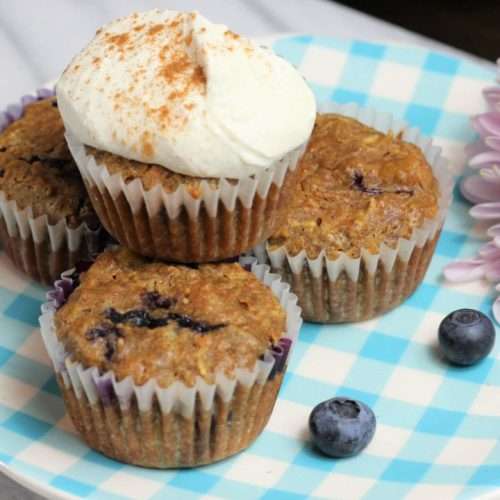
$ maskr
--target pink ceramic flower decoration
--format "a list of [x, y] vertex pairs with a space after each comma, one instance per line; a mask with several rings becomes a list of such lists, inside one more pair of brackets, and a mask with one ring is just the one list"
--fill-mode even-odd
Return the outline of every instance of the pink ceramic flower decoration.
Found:
[[[466, 282], [484, 278], [491, 282], [496, 283], [496, 290], [500, 292], [500, 86], [486, 88], [483, 92], [488, 105], [488, 111], [473, 118], [471, 123], [480, 136], [479, 140], [466, 149], [469, 159], [469, 166], [478, 172], [464, 179], [461, 185], [461, 189], [463, 196], [474, 204], [470, 211], [470, 216], [479, 221], [485, 221], [492, 224], [487, 231], [490, 241], [481, 247], [476, 257], [455, 262], [445, 267], [444, 274], [447, 280], [453, 282]], [[500, 296], [493, 305], [493, 313], [496, 320], [500, 323]], [[500, 71], [500, 59], [498, 65]]]

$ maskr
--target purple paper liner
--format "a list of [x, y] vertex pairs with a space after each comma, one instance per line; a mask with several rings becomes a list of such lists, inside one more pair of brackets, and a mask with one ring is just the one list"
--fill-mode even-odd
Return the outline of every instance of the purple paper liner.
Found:
[[271, 354], [274, 358], [275, 362], [269, 376], [270, 380], [274, 379], [275, 376], [285, 370], [287, 363], [292, 344], [292, 340], [288, 338], [284, 337], [278, 341], [278, 344], [274, 345], [270, 350]]
[[55, 282], [55, 288], [47, 293], [47, 299], [53, 303], [53, 309], [56, 310], [60, 308], [64, 304], [71, 293], [74, 289], [74, 282], [69, 278], [63, 278]]
[[26, 95], [21, 98], [19, 103], [8, 105], [6, 110], [0, 113], [0, 133], [12, 123], [22, 117], [24, 112], [25, 107], [34, 102], [49, 98], [55, 96], [55, 89], [41, 88], [36, 91], [36, 96], [32, 95]]
[[94, 261], [84, 260], [78, 262], [75, 266], [75, 268], [62, 273], [60, 280], [55, 281], [53, 289], [49, 290], [46, 295], [48, 303], [52, 304], [52, 309], [57, 310], [65, 304], [71, 294], [80, 284], [80, 274], [86, 271], [90, 268]]
[[111, 378], [101, 378], [96, 380], [95, 379], [96, 388], [100, 399], [105, 406], [111, 405], [114, 400], [116, 400], [117, 396], [115, 392]]
[[[8, 105], [4, 112], [0, 112], [0, 133], [17, 120], [23, 116], [26, 107], [33, 103], [55, 96], [55, 88], [40, 88], [34, 94], [28, 94], [21, 97], [19, 103]], [[107, 235], [99, 224], [97, 231], [87, 226], [87, 230], [94, 233], [96, 242], [87, 240], [87, 236], [84, 237], [86, 246], [88, 244], [88, 252], [100, 252], [106, 243], [105, 239]], [[17, 267], [33, 279], [41, 282], [47, 285], [47, 278], [43, 275], [34, 275], [27, 269], [31, 269], [26, 263], [19, 264], [11, 255], [11, 258]], [[70, 267], [70, 262], [64, 262], [64, 267]], [[37, 272], [40, 272], [37, 262]], [[80, 250], [83, 244], [80, 244]]]

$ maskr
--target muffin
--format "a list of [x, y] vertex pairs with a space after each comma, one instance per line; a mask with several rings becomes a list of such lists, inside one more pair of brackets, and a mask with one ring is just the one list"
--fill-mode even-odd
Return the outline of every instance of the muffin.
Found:
[[[420, 284], [431, 260], [451, 197], [451, 182], [438, 150], [414, 130], [401, 130], [388, 116], [353, 108], [355, 118], [336, 113], [326, 113], [318, 115], [309, 146], [302, 160], [303, 176], [297, 189], [285, 224], [269, 238], [265, 246], [257, 249], [259, 259], [271, 262], [272, 269], [280, 274], [298, 297], [306, 321], [328, 323], [367, 320], [402, 303]], [[386, 130], [379, 131], [372, 127], [374, 123], [386, 123]], [[357, 117], [364, 117], [368, 125], [357, 121]], [[341, 112], [350, 108], [332, 108]]]
[[53, 283], [63, 271], [73, 266], [78, 260], [88, 258], [98, 250], [100, 241], [100, 223], [93, 209], [78, 170], [71, 157], [64, 138], [64, 127], [52, 92], [46, 90], [40, 92], [37, 98], [29, 95], [22, 99], [23, 106], [9, 108], [8, 112], [2, 115], [0, 120], [3, 124], [0, 134], [0, 239], [6, 252], [16, 267], [32, 278], [47, 285]]
[[265, 49], [219, 25], [212, 24], [196, 12], [186, 13], [154, 10], [123, 17], [100, 29], [86, 48], [70, 63], [57, 84], [57, 93], [70, 147], [82, 174], [97, 214], [105, 227], [120, 243], [145, 256], [183, 263], [209, 262], [234, 257], [266, 239], [283, 223], [288, 203], [298, 179], [297, 164], [312, 131], [316, 110], [314, 96], [302, 77], [289, 63]]
[[250, 272], [237, 263], [195, 265], [190, 267], [150, 261], [124, 248], [115, 248], [104, 251], [85, 273], [66, 273], [50, 295], [50, 301], [42, 307], [41, 325], [42, 335], [54, 364], [67, 409], [76, 428], [90, 447], [122, 462], [156, 468], [190, 467], [217, 461], [244, 449], [260, 434], [272, 411], [283, 376], [291, 346], [300, 327], [300, 310], [296, 305], [296, 299], [276, 276], [268, 273], [265, 266], [254, 264]]

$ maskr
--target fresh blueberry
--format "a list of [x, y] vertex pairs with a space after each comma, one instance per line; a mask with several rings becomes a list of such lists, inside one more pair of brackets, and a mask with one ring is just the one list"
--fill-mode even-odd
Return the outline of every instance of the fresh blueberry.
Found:
[[375, 432], [376, 426], [376, 420], [373, 411], [367, 406], [361, 402], [340, 397], [336, 397], [318, 404], [311, 413], [309, 420], [309, 425], [314, 444], [325, 454], [334, 457], [349, 457], [357, 454], [369, 444]]
[[495, 329], [490, 319], [482, 313], [478, 311], [470, 309], [461, 309], [451, 313], [443, 319], [439, 327], [439, 343], [444, 356], [450, 361], [456, 364], [464, 366], [474, 364], [488, 355], [492, 349], [495, 341]]

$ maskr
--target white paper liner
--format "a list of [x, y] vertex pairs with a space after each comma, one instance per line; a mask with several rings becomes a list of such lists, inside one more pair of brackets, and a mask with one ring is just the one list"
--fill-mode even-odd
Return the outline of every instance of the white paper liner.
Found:
[[[165, 414], [176, 412], [187, 418], [192, 417], [197, 396], [199, 396], [204, 409], [208, 411], [212, 409], [216, 392], [224, 402], [230, 401], [238, 384], [249, 387], [255, 384], [264, 384], [269, 378], [275, 363], [271, 350], [267, 351], [263, 360], [258, 360], [252, 370], [240, 368], [236, 369], [233, 379], [222, 372], [216, 373], [214, 384], [209, 384], [199, 377], [192, 388], [178, 381], [163, 389], [154, 378], [141, 386], [134, 383], [131, 376], [119, 381], [112, 371], [101, 374], [96, 367], [85, 368], [82, 364], [74, 362], [57, 338], [55, 331], [54, 317], [57, 306], [57, 299], [51, 298], [42, 307], [42, 313], [39, 319], [42, 337], [57, 374], [61, 376], [67, 388], [73, 387], [76, 396], [80, 399], [84, 393], [92, 406], [100, 400], [106, 405], [110, 390], [117, 398], [122, 410], [127, 410], [135, 393], [140, 411], [145, 412], [151, 410], [155, 395], [160, 405], [161, 411]], [[261, 281], [272, 290], [273, 295], [278, 298], [286, 313], [286, 330], [282, 338], [289, 339], [291, 346], [287, 356], [289, 357], [302, 323], [300, 308], [297, 304], [297, 297], [291, 293], [289, 285], [282, 282], [279, 276], [271, 273], [269, 267], [257, 263], [255, 258], [243, 257], [240, 262], [247, 268], [251, 265], [251, 272]], [[67, 286], [71, 286], [70, 276], [73, 270], [64, 273], [61, 277]]]
[[333, 259], [328, 258], [324, 250], [314, 259], [308, 257], [305, 250], [295, 255], [290, 255], [285, 246], [270, 251], [267, 241], [255, 248], [254, 252], [260, 262], [270, 262], [273, 269], [281, 268], [286, 259], [290, 268], [295, 275], [301, 273], [306, 263], [313, 277], [317, 278], [321, 276], [325, 265], [330, 282], [335, 281], [343, 270], [353, 282], [358, 281], [362, 260], [369, 274], [374, 274], [380, 261], [383, 263], [386, 272], [390, 273], [398, 258], [405, 263], [409, 261], [415, 247], [422, 248], [425, 244], [433, 239], [443, 226], [446, 212], [452, 201], [453, 187], [453, 178], [447, 166], [447, 161], [441, 154], [441, 148], [432, 144], [432, 139], [423, 136], [417, 128], [409, 128], [405, 122], [396, 119], [389, 113], [383, 113], [371, 108], [366, 108], [353, 104], [344, 105], [328, 102], [320, 105], [318, 109], [319, 113], [335, 113], [353, 118], [384, 133], [391, 131], [395, 134], [403, 132], [402, 136], [405, 141], [415, 144], [421, 149], [438, 182], [440, 191], [438, 214], [432, 219], [427, 219], [421, 228], [415, 229], [410, 239], [400, 238], [396, 246], [392, 248], [382, 244], [379, 253], [375, 254], [371, 253], [366, 249], [362, 249], [359, 257], [355, 258], [350, 256], [346, 253], [340, 253], [337, 258]]
[[74, 228], [69, 227], [65, 218], [60, 219], [56, 224], [50, 224], [46, 214], [37, 217], [33, 217], [32, 207], [27, 207], [24, 209], [19, 209], [15, 200], [7, 200], [4, 192], [0, 191], [0, 216], [4, 219], [9, 236], [13, 238], [31, 239], [37, 244], [42, 243], [48, 238], [50, 244], [50, 248], [53, 252], [57, 252], [65, 241], [70, 252], [76, 252], [79, 248], [87, 234], [97, 238], [101, 229], [91, 230], [85, 222]]
[[264, 170], [252, 177], [236, 180], [221, 179], [215, 189], [205, 180], [200, 183], [200, 198], [193, 197], [186, 186], [182, 185], [173, 192], [167, 192], [160, 184], [146, 192], [140, 178], [127, 183], [119, 172], [111, 175], [107, 167], [97, 163], [93, 156], [86, 153], [85, 147], [71, 132], [67, 130], [67, 142], [83, 177], [101, 222], [112, 235], [124, 245], [142, 255], [178, 262], [206, 262], [222, 260], [240, 255], [266, 239], [283, 219], [290, 192], [298, 178], [297, 165], [304, 150], [305, 144], [291, 152], [269, 169]]
[[177, 218], [182, 207], [185, 207], [189, 215], [193, 218], [198, 216], [203, 201], [210, 217], [216, 217], [219, 203], [223, 203], [230, 212], [234, 210], [238, 198], [246, 208], [251, 207], [256, 194], [263, 198], [267, 196], [271, 183], [281, 187], [287, 171], [295, 169], [304, 150], [304, 145], [292, 151], [270, 168], [263, 170], [254, 176], [238, 180], [233, 184], [222, 178], [217, 189], [212, 188], [206, 181], [201, 181], [201, 198], [194, 198], [184, 186], [179, 186], [176, 191], [169, 193], [158, 186], [146, 192], [140, 180], [136, 179], [126, 184], [120, 174], [110, 174], [105, 165], [97, 165], [93, 157], [86, 154], [84, 145], [68, 130], [66, 138], [70, 149], [83, 177], [88, 180], [102, 192], [107, 190], [114, 200], [123, 192], [132, 209], [132, 213], [136, 213], [145, 202], [150, 218], [157, 214], [163, 204], [170, 218]]

